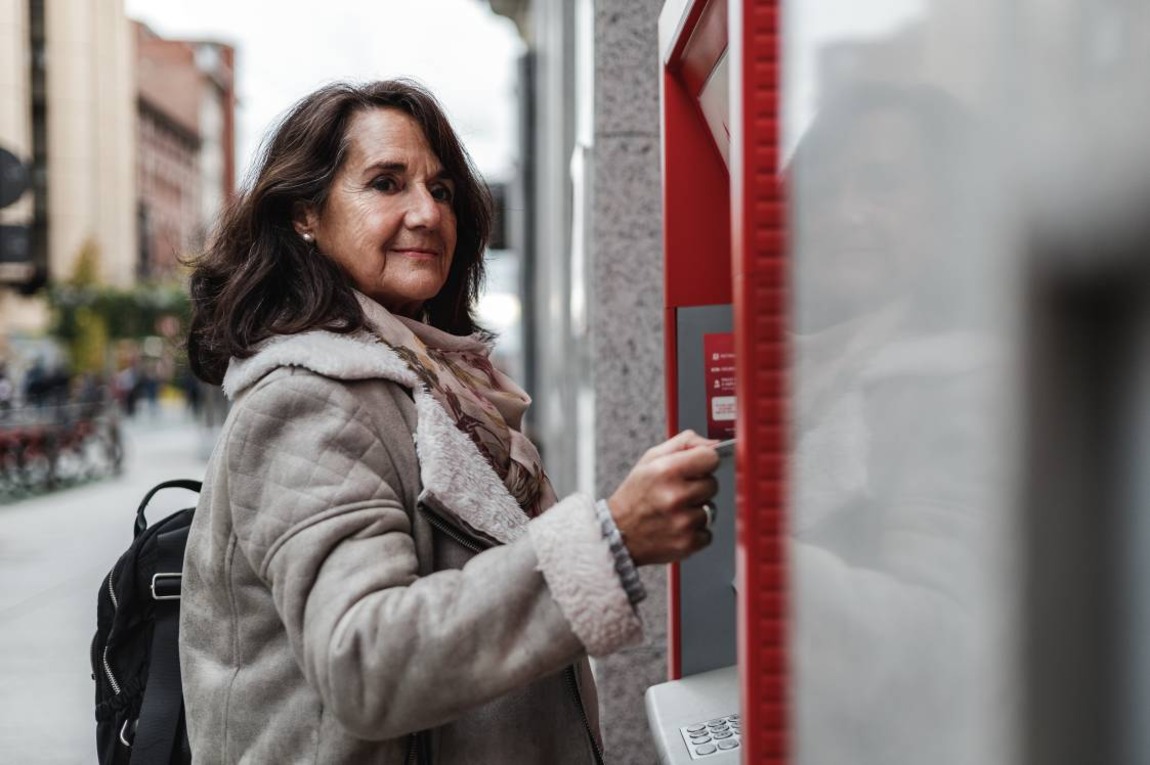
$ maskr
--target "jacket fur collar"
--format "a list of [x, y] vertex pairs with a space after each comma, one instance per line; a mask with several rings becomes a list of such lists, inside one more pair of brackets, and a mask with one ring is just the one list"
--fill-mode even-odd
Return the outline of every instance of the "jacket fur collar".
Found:
[[344, 334], [317, 330], [300, 334], [275, 337], [266, 342], [255, 355], [246, 359], [232, 359], [224, 378], [222, 389], [229, 399], [237, 400], [259, 380], [277, 368], [287, 366], [301, 367], [330, 378], [351, 381], [382, 379], [398, 383], [411, 391], [417, 412], [417, 426], [414, 438], [419, 459], [422, 490], [419, 499], [435, 511], [445, 513], [480, 535], [508, 544], [525, 533], [528, 519], [496, 473], [468, 436], [457, 428], [445, 410], [422, 386], [415, 375], [391, 348], [366, 331]]

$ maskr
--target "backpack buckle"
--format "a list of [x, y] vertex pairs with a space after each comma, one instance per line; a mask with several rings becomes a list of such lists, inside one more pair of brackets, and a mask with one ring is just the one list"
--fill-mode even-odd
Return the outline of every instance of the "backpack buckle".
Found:
[[151, 583], [151, 590], [152, 598], [157, 601], [170, 600], [179, 600], [181, 597], [180, 593], [181, 587], [182, 573], [157, 573], [153, 575]]

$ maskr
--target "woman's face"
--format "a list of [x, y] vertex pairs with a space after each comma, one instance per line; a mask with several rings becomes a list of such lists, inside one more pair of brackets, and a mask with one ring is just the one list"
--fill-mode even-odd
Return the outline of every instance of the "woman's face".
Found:
[[354, 113], [347, 130], [347, 157], [333, 180], [329, 195], [321, 210], [303, 206], [294, 220], [298, 233], [313, 235], [317, 250], [341, 266], [357, 289], [396, 314], [417, 318], [425, 301], [437, 295], [448, 277], [456, 243], [456, 219], [453, 207], [454, 185], [430, 147], [419, 124], [405, 112], [390, 108], [377, 108]]
[[927, 150], [917, 123], [907, 115], [891, 109], [874, 109], [849, 125], [839, 126], [846, 138], [797, 169], [795, 207], [797, 214], [797, 240], [800, 252], [800, 288], [804, 291], [805, 309], [821, 317], [806, 316], [815, 327], [849, 318], [876, 307], [909, 288], [908, 282], [930, 247], [932, 182], [926, 167]]

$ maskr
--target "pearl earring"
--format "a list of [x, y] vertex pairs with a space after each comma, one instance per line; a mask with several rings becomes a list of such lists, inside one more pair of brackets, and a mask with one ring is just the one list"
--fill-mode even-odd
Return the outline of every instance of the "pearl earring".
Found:
[[302, 239], [306, 242], [310, 244], [314, 242], [314, 235], [310, 233], [306, 233], [301, 234]]

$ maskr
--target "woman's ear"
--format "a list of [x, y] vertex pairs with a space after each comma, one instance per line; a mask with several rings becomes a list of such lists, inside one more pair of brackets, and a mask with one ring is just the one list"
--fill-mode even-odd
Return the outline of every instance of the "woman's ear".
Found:
[[303, 201], [296, 201], [292, 207], [292, 223], [295, 230], [301, 237], [308, 241], [314, 241], [315, 233], [318, 222], [318, 217], [315, 213], [313, 206]]

